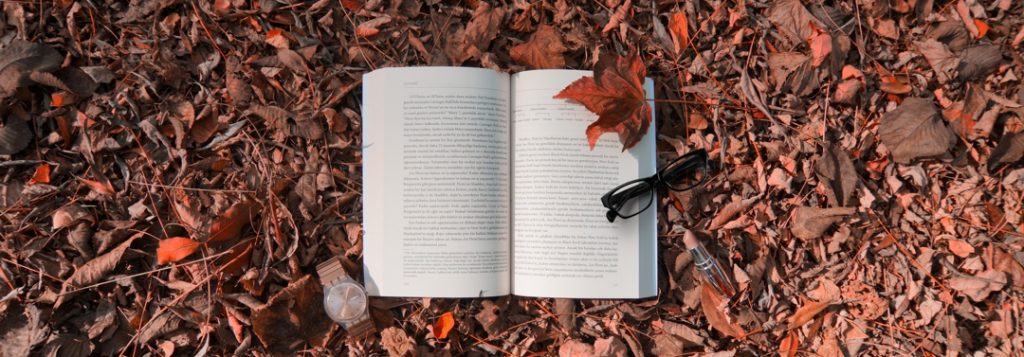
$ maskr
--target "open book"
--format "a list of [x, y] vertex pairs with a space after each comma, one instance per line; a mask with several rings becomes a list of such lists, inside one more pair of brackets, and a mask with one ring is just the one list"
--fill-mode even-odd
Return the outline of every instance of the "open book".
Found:
[[[455, 67], [411, 67], [378, 69], [363, 77], [363, 171], [364, 275], [368, 293], [373, 296], [473, 297], [508, 295], [573, 298], [640, 298], [656, 295], [656, 209], [649, 209], [639, 216], [609, 223], [599, 197], [621, 183], [655, 173], [655, 150], [653, 117], [650, 132], [631, 150], [623, 152], [615, 134], [603, 136], [594, 150], [590, 151], [584, 130], [597, 117], [578, 104], [551, 98], [571, 82], [592, 72], [571, 70], [536, 70], [511, 75], [486, 69]], [[653, 82], [646, 80], [646, 96], [652, 98]]]

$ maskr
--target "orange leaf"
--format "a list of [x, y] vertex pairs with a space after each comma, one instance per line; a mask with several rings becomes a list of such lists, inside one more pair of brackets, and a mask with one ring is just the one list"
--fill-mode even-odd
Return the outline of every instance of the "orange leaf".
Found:
[[827, 308], [832, 302], [832, 300], [827, 300], [823, 301], [813, 301], [799, 308], [789, 319], [788, 329], [794, 329], [802, 326], [813, 319], [818, 314]]
[[716, 292], [712, 286], [705, 282], [702, 285], [700, 294], [701, 306], [708, 323], [715, 329], [724, 334], [737, 338], [741, 338], [746, 335], [746, 331], [728, 316], [725, 311], [722, 297]]
[[779, 349], [779, 355], [785, 357], [796, 357], [799, 344], [799, 337], [796, 331], [790, 331], [783, 339], [780, 344]]
[[64, 91], [59, 91], [61, 92], [56, 92], [51, 95], [51, 105], [54, 107], [61, 107], [72, 104], [74, 102], [74, 98], [72, 94]]
[[434, 323], [433, 328], [433, 334], [439, 339], [446, 339], [448, 335], [455, 325], [455, 321], [452, 312], [449, 311], [444, 314]]
[[979, 19], [973, 19], [974, 22], [978, 30], [977, 38], [980, 38], [985, 37], [989, 29], [989, 26], [983, 21]]
[[284, 31], [279, 28], [273, 28], [267, 32], [265, 41], [276, 48], [283, 49], [289, 48], [289, 40], [284, 35]]
[[636, 145], [647, 132], [651, 121], [651, 108], [646, 101], [643, 86], [646, 70], [637, 53], [627, 57], [606, 54], [601, 56], [594, 69], [594, 75], [583, 77], [571, 83], [553, 98], [558, 99], [570, 99], [583, 105], [592, 112], [598, 115], [598, 119], [587, 127], [586, 133], [591, 151], [595, 146], [599, 137], [606, 132], [617, 132], [624, 151]]
[[828, 33], [822, 32], [814, 36], [809, 40], [809, 44], [811, 51], [812, 59], [812, 63], [814, 67], [820, 66], [832, 51], [832, 38]]
[[688, 20], [684, 11], [678, 11], [673, 13], [669, 19], [668, 29], [672, 37], [675, 51], [678, 54], [685, 50], [688, 45], [690, 40], [689, 35]]
[[241, 232], [241, 230], [251, 222], [251, 216], [255, 213], [256, 205], [249, 200], [244, 200], [231, 207], [212, 224], [207, 242], [213, 242], [227, 240], [236, 238]]
[[189, 238], [183, 237], [172, 237], [160, 241], [156, 254], [158, 264], [164, 264], [172, 262], [177, 262], [189, 256], [199, 247], [200, 243]]
[[371, 37], [380, 33], [380, 29], [376, 28], [361, 26], [357, 26], [355, 32], [358, 37]]
[[42, 184], [50, 184], [50, 173], [51, 171], [49, 163], [42, 163], [37, 167], [33, 176], [27, 183], [27, 185]]
[[107, 195], [112, 195], [116, 192], [109, 182], [102, 182], [81, 178], [78, 179], [88, 186], [93, 190], [99, 193]]

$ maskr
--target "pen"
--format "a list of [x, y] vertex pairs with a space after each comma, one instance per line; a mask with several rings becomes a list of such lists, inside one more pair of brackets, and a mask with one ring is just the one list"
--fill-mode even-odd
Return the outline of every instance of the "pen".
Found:
[[709, 283], [721, 294], [726, 297], [732, 297], [735, 292], [735, 288], [714, 257], [710, 254], [692, 231], [688, 230], [684, 234], [684, 244], [693, 257], [694, 263], [698, 270], [707, 277]]

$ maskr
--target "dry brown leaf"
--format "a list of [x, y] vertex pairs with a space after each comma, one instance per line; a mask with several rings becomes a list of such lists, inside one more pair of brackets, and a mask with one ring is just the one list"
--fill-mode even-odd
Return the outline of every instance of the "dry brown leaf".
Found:
[[701, 284], [700, 291], [701, 308], [708, 322], [713, 328], [726, 335], [736, 338], [743, 338], [746, 334], [743, 328], [736, 323], [733, 318], [728, 315], [725, 310], [726, 307], [725, 302], [718, 294], [712, 286], [705, 282]]
[[253, 310], [251, 319], [254, 333], [269, 351], [279, 354], [295, 354], [305, 346], [322, 347], [327, 341], [327, 335], [335, 324], [324, 312], [322, 302], [322, 293], [320, 285], [308, 274], [299, 279], [292, 281], [286, 288], [279, 291], [265, 304]]
[[945, 83], [954, 78], [957, 67], [960, 65], [960, 59], [949, 50], [946, 45], [932, 39], [925, 39], [927, 40], [915, 42], [915, 46], [917, 50], [928, 62], [934, 71], [940, 83]]
[[827, 193], [830, 206], [850, 206], [853, 202], [853, 197], [860, 179], [849, 154], [843, 148], [831, 143], [827, 145], [822, 154], [815, 162], [815, 172], [821, 180], [827, 184], [828, 189]]
[[996, 69], [1002, 61], [1003, 50], [997, 45], [991, 44], [984, 44], [966, 48], [959, 54], [958, 79], [965, 81], [970, 81], [983, 78]]
[[619, 7], [612, 15], [607, 23], [602, 30], [602, 33], [606, 33], [618, 27], [625, 19], [629, 13], [631, 9], [631, 4], [632, 0], [626, 0], [626, 2]]
[[792, 47], [801, 43], [815, 35], [814, 27], [821, 29], [828, 28], [810, 13], [800, 0], [784, 0], [775, 2], [768, 11], [768, 18], [778, 31], [786, 38]]
[[956, 143], [957, 137], [944, 123], [940, 115], [931, 100], [922, 98], [907, 98], [900, 106], [884, 115], [878, 130], [878, 134], [881, 140], [891, 152], [894, 159], [897, 163], [907, 164], [916, 159], [929, 158], [945, 155]]
[[1024, 131], [1017, 133], [1007, 133], [1003, 135], [998, 144], [991, 152], [988, 161], [989, 170], [993, 170], [999, 166], [1005, 164], [1014, 163], [1024, 158]]
[[850, 215], [856, 212], [856, 208], [850, 207], [827, 208], [807, 207], [799, 207], [794, 210], [794, 214], [793, 225], [790, 229], [794, 236], [806, 240], [816, 239], [822, 235], [833, 224], [842, 220], [845, 216]]
[[799, 308], [787, 321], [787, 330], [792, 330], [801, 327], [805, 324], [810, 321], [832, 304], [833, 300], [826, 300], [824, 301], [812, 301]]
[[820, 32], [809, 39], [809, 46], [811, 51], [812, 65], [816, 68], [820, 66], [829, 56], [833, 50], [832, 45], [833, 41], [831, 36], [825, 32]]
[[244, 227], [250, 223], [258, 208], [256, 204], [250, 200], [244, 199], [231, 207], [213, 222], [206, 242], [214, 242], [230, 240], [238, 237]]
[[597, 120], [586, 128], [586, 134], [590, 148], [592, 151], [600, 136], [609, 132], [617, 132], [624, 151], [638, 144], [651, 126], [651, 108], [647, 102], [643, 86], [646, 69], [637, 54], [627, 57], [604, 54], [595, 66], [593, 76], [585, 76], [571, 83], [554, 96], [555, 99], [570, 99], [583, 105], [598, 116]]
[[3, 122], [4, 126], [0, 128], [0, 155], [13, 155], [25, 149], [31, 142], [33, 137], [32, 130], [25, 121], [17, 118], [10, 118]]
[[733, 218], [747, 210], [755, 203], [760, 200], [760, 196], [755, 196], [743, 200], [735, 199], [720, 210], [718, 214], [713, 218], [707, 230], [714, 230], [720, 228], [726, 224], [733, 220]]
[[63, 59], [61, 55], [50, 46], [17, 39], [0, 49], [0, 99], [6, 98], [14, 93], [18, 88], [29, 84], [29, 77], [32, 72], [52, 72], [58, 69]]
[[623, 357], [631, 355], [626, 345], [617, 338], [613, 336], [610, 337], [597, 339], [594, 343], [594, 357]]
[[527, 42], [515, 46], [510, 49], [510, 55], [513, 60], [532, 69], [560, 69], [565, 67], [564, 53], [568, 50], [563, 44], [561, 38], [556, 29], [548, 25], [540, 25], [536, 31]]
[[16, 301], [9, 304], [0, 305], [4, 307], [4, 311], [0, 311], [0, 338], [3, 342], [0, 346], [0, 356], [31, 356], [34, 347], [46, 341], [50, 331], [42, 311], [33, 304], [24, 305]]
[[305, 75], [310, 72], [310, 70], [301, 54], [292, 50], [286, 48], [284, 49], [278, 49], [277, 53], [277, 57], [282, 64], [293, 71], [296, 75]]
[[390, 356], [415, 356], [416, 346], [415, 341], [407, 335], [403, 329], [396, 327], [388, 327], [381, 332], [381, 343], [388, 352]]
[[559, 357], [590, 357], [595, 355], [594, 347], [586, 343], [574, 339], [566, 341], [559, 347], [559, 351], [558, 353]]
[[976, 276], [972, 276], [964, 274], [959, 274], [949, 279], [948, 283], [949, 287], [969, 297], [972, 301], [979, 302], [985, 301], [988, 296], [992, 293], [1003, 289], [1007, 283], [1007, 278], [1006, 273], [991, 269], [980, 273]]
[[947, 239], [946, 241], [950, 251], [954, 254], [962, 258], [967, 257], [975, 251], [974, 247], [970, 244], [962, 240], [958, 239]]
[[52, 225], [54, 230], [72, 226], [80, 221], [95, 221], [92, 215], [77, 205], [71, 204], [60, 208], [55, 211], [52, 216]]

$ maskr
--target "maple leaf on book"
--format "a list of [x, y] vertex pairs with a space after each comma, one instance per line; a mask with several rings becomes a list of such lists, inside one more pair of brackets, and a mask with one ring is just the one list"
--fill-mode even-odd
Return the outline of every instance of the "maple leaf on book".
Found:
[[583, 105], [590, 111], [598, 115], [598, 119], [587, 127], [586, 133], [590, 148], [592, 151], [600, 136], [608, 132], [617, 132], [624, 151], [639, 143], [648, 130], [651, 120], [651, 108], [646, 99], [643, 87], [646, 70], [637, 53], [627, 57], [605, 54], [596, 63], [593, 76], [586, 76], [574, 81], [552, 98], [559, 99], [569, 99]]

